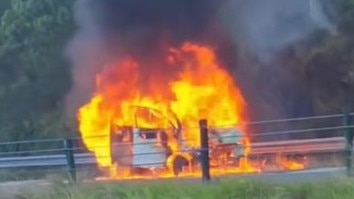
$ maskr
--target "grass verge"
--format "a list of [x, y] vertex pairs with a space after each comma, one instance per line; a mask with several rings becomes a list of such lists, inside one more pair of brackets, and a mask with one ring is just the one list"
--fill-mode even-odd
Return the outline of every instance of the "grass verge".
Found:
[[354, 199], [354, 185], [353, 181], [337, 179], [331, 181], [316, 183], [311, 183], [286, 185], [267, 183], [263, 183], [245, 180], [224, 180], [207, 184], [184, 182], [186, 183], [176, 182], [152, 182], [132, 184], [110, 183], [105, 183], [83, 184], [75, 186], [61, 185], [55, 185], [53, 190], [44, 195], [39, 196], [33, 195], [26, 195], [16, 196], [16, 198], [31, 199]]

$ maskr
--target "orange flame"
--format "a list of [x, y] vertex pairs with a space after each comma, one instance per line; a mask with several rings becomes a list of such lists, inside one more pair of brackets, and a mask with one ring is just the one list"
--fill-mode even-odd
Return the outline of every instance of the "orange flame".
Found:
[[[199, 119], [207, 119], [210, 126], [223, 126], [228, 127], [241, 125], [246, 119], [244, 115], [246, 104], [242, 94], [230, 75], [221, 67], [212, 48], [189, 43], [185, 43], [181, 48], [171, 48], [166, 58], [165, 67], [179, 71], [164, 78], [163, 74], [156, 74], [152, 71], [142, 71], [145, 65], [136, 61], [130, 57], [124, 58], [116, 62], [107, 64], [102, 72], [97, 77], [97, 90], [90, 102], [80, 108], [78, 118], [80, 122], [79, 127], [84, 143], [89, 150], [95, 154], [100, 167], [118, 168], [112, 162], [110, 133], [112, 124], [119, 126], [138, 126], [146, 128], [172, 128], [168, 120], [154, 119], [150, 113], [144, 113], [142, 117], [137, 118], [132, 112], [132, 107], [137, 106], [147, 107], [158, 110], [168, 118], [172, 117], [170, 113], [175, 113], [180, 120], [183, 127], [182, 139], [187, 141], [188, 148], [199, 147], [200, 141], [198, 123]], [[239, 170], [252, 172], [256, 170], [248, 164], [247, 160], [243, 159]], [[180, 149], [180, 145], [170, 137], [168, 144], [175, 153]], [[245, 134], [244, 143], [249, 147], [249, 141]], [[246, 146], [245, 155], [251, 150]]]
[[276, 156], [276, 160], [277, 164], [285, 168], [285, 169], [292, 170], [301, 170], [305, 168], [305, 163], [297, 161], [291, 160], [289, 160], [281, 156], [281, 154], [279, 154]]

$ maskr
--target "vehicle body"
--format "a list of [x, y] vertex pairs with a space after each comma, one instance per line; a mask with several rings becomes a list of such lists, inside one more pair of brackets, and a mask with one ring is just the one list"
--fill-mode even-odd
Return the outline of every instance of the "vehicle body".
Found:
[[211, 165], [216, 167], [220, 165], [226, 165], [233, 164], [237, 166], [239, 158], [243, 157], [245, 152], [245, 147], [242, 141], [244, 137], [241, 131], [235, 127], [231, 127], [229, 128], [213, 128], [209, 130], [209, 142], [210, 154]]
[[[183, 131], [180, 123], [177, 117], [172, 113], [174, 121], [169, 117], [160, 115], [162, 119], [167, 119], [170, 125], [169, 129], [157, 128], [148, 128], [140, 127], [137, 123], [133, 126], [117, 126], [112, 123], [111, 132], [111, 143], [112, 159], [115, 164], [126, 167], [130, 167], [131, 172], [136, 173], [140, 173], [145, 171], [164, 170], [172, 171], [176, 176], [185, 169], [191, 170], [199, 165], [198, 156], [199, 158], [199, 149], [188, 147], [183, 140]], [[235, 128], [212, 128], [209, 135], [210, 139], [210, 154], [212, 166], [235, 160], [243, 155], [241, 140], [243, 134]], [[150, 111], [159, 112], [146, 107], [135, 107], [138, 109], [144, 109]], [[134, 111], [136, 115], [139, 111]], [[173, 141], [174, 146], [170, 145]], [[135, 115], [135, 118], [139, 117]], [[221, 162], [220, 160], [226, 160]]]

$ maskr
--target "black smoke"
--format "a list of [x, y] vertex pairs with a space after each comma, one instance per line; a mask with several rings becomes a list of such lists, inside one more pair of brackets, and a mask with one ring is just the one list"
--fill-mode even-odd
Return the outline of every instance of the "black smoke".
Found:
[[118, 50], [116, 48], [124, 48], [125, 52], [145, 55], [162, 48], [164, 39], [168, 40], [169, 44], [178, 45], [183, 42], [188, 41], [203, 42], [213, 40], [209, 37], [216, 31], [213, 22], [216, 18], [220, 6], [222, 1], [208, 0], [148, 0], [150, 1], [142, 0], [80, 0], [77, 5], [77, 10], [84, 10], [78, 13], [79, 24], [85, 24], [82, 31], [86, 29], [95, 29], [101, 33], [104, 38], [105, 44], [111, 51]]
[[[223, 1], [206, 0], [103, 0], [77, 0], [75, 7], [75, 14], [79, 30], [70, 43], [68, 50], [68, 54], [73, 64], [73, 74], [74, 84], [71, 92], [68, 96], [67, 102], [70, 115], [74, 115], [77, 108], [87, 101], [93, 92], [95, 80], [95, 76], [103, 67], [104, 63], [128, 54], [146, 65], [146, 68], [142, 69], [146, 75], [159, 73], [166, 74], [171, 73], [170, 69], [164, 68], [162, 63], [157, 63], [161, 58], [161, 54], [165, 53], [170, 47], [178, 46], [187, 41], [192, 42], [211, 45], [218, 49], [226, 49], [221, 47], [225, 44], [229, 45], [231, 42], [225, 42], [216, 19]], [[223, 55], [232, 61], [233, 57]]]
[[[143, 62], [147, 66], [143, 70], [147, 75], [152, 72], [169, 73], [169, 69], [161, 67], [164, 63], [156, 64], [156, 60], [171, 46], [177, 46], [186, 41], [210, 45], [216, 48], [218, 56], [225, 64], [228, 70], [234, 74], [247, 100], [250, 104], [249, 108], [255, 118], [267, 119], [267, 117], [285, 117], [295, 115], [300, 115], [304, 112], [308, 113], [307, 108], [299, 109], [293, 107], [309, 107], [308, 103], [303, 101], [306, 90], [300, 79], [295, 77], [293, 71], [289, 70], [288, 63], [278, 59], [283, 49], [289, 45], [305, 38], [314, 31], [321, 29], [331, 32], [335, 32], [335, 27], [326, 13], [331, 7], [328, 0], [184, 0], [76, 0], [75, 12], [78, 30], [69, 45], [67, 52], [73, 64], [73, 76], [74, 84], [67, 100], [67, 107], [70, 115], [74, 115], [78, 107], [86, 103], [94, 91], [95, 74], [99, 73], [106, 62], [128, 54]], [[281, 78], [275, 79], [274, 75]]]

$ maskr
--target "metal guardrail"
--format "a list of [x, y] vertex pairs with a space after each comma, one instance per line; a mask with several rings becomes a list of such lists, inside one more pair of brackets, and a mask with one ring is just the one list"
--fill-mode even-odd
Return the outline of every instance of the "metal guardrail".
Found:
[[304, 140], [282, 141], [260, 143], [256, 143], [251, 146], [252, 150], [250, 155], [272, 154], [277, 153], [307, 153], [328, 152], [335, 151], [344, 150], [345, 146], [345, 139], [342, 137], [337, 137], [333, 138], [312, 139]]
[[[309, 153], [326, 152], [339, 151], [344, 149], [345, 145], [344, 138], [342, 137], [336, 137], [334, 138], [313, 139], [305, 140], [277, 141], [271, 142], [257, 143], [250, 145], [251, 149], [250, 155], [275, 154], [280, 152], [283, 153]], [[0, 158], [0, 169], [19, 168], [40, 167], [63, 166], [67, 166], [67, 159], [65, 155], [42, 155], [38, 156], [18, 157]], [[96, 159], [94, 155], [90, 153], [81, 153], [74, 155], [76, 165], [92, 165], [97, 164]]]
[[[353, 138], [354, 125], [351, 120], [354, 113], [339, 114], [321, 116], [263, 121], [257, 122], [250, 122], [247, 126], [262, 126], [266, 125], [276, 126], [275, 124], [280, 123], [293, 124], [299, 122], [315, 120], [321, 120], [323, 125], [319, 127], [303, 125], [303, 123], [297, 127], [289, 127], [289, 129], [266, 128], [259, 131], [252, 131], [251, 135], [251, 139], [255, 138], [264, 137], [276, 138], [283, 135], [315, 134], [319, 136], [326, 136], [327, 132], [343, 133], [344, 137], [337, 134], [333, 135], [340, 137], [313, 139], [280, 141], [260, 142], [253, 143], [249, 146], [251, 149], [249, 156], [258, 156], [273, 154], [304, 154], [327, 153], [346, 151], [346, 165], [347, 169], [351, 168], [351, 159], [352, 145], [350, 142]], [[14, 150], [8, 149], [0, 153], [0, 165], [0, 169], [40, 168], [61, 167], [67, 167], [69, 172], [73, 172], [70, 176], [75, 177], [76, 166], [91, 166], [97, 164], [96, 157], [91, 153], [78, 153], [87, 150], [82, 146], [75, 146], [74, 142], [80, 143], [83, 138], [74, 138], [70, 139], [33, 140], [10, 142], [0, 142], [0, 146], [5, 148], [12, 145], [17, 146], [25, 146], [23, 150]], [[204, 166], [202, 177], [207, 177], [208, 170], [207, 159], [209, 159], [208, 150], [208, 136], [200, 136], [206, 142], [201, 142], [199, 151], [202, 157], [201, 165]], [[201, 135], [208, 135], [208, 124], [203, 125], [200, 123], [198, 128]], [[43, 145], [50, 148], [35, 150], [31, 147], [34, 143], [42, 146]], [[51, 148], [52, 143], [60, 143], [58, 148]], [[335, 119], [335, 121], [328, 122], [328, 119]], [[17, 155], [17, 157], [6, 157], [12, 155]], [[96, 146], [97, 148], [106, 146]], [[136, 155], [144, 155], [142, 154], [133, 154]], [[22, 155], [31, 155], [29, 156], [21, 156]], [[102, 135], [94, 135], [98, 137]]]
[[[20, 157], [0, 158], [0, 169], [20, 168], [39, 167], [63, 166], [67, 166], [67, 159], [65, 155], [42, 155], [38, 156]], [[75, 163], [78, 165], [83, 165], [96, 164], [96, 160], [93, 154], [87, 153], [83, 153], [81, 154], [75, 154]]]

